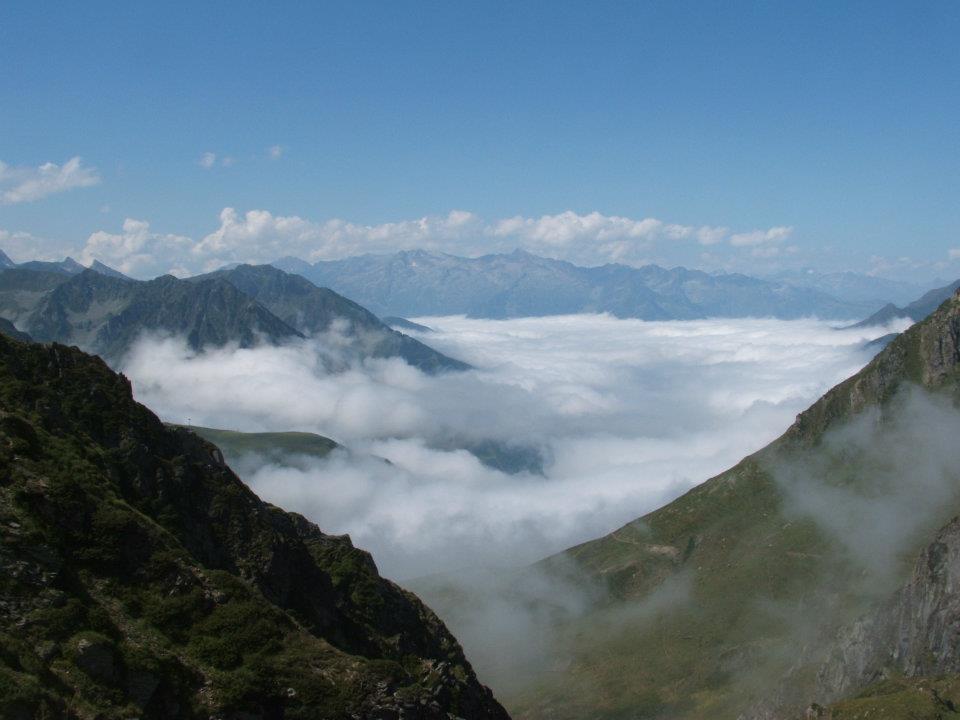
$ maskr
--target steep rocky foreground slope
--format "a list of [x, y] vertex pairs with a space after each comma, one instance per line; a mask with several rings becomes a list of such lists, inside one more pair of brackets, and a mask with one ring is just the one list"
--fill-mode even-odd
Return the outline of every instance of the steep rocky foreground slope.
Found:
[[0, 718], [263, 718], [484, 718], [506, 720], [507, 714], [476, 679], [455, 638], [416, 597], [379, 576], [370, 555], [352, 546], [348, 537], [328, 536], [303, 518], [261, 502], [224, 463], [218, 449], [187, 430], [165, 427], [150, 411], [132, 400], [129, 383], [99, 360], [70, 347], [19, 342], [0, 335]]
[[816, 685], [808, 711], [809, 715], [837, 720], [874, 717], [896, 720], [935, 720], [960, 715], [960, 518], [954, 518], [919, 555], [908, 583], [890, 598], [839, 631], [816, 674]]
[[[902, 334], [859, 373], [833, 389], [800, 416], [779, 440], [666, 506], [604, 537], [574, 548], [527, 571], [528, 576], [552, 577], [538, 597], [520, 593], [513, 607], [539, 605], [551, 622], [538, 626], [551, 642], [546, 661], [501, 695], [516, 718], [726, 718], [766, 716], [751, 712], [777, 693], [784, 678], [790, 676], [790, 691], [774, 703], [778, 717], [789, 717], [816, 697], [817, 669], [838, 631], [885, 599], [909, 578], [913, 560], [960, 507], [960, 449], [957, 443], [960, 347], [960, 298], [952, 297], [928, 318]], [[458, 620], [458, 594], [440, 590], [426, 596], [471, 649], [472, 639]], [[565, 606], [563, 599], [577, 593], [589, 601]], [[509, 584], [520, 588], [522, 576]]]

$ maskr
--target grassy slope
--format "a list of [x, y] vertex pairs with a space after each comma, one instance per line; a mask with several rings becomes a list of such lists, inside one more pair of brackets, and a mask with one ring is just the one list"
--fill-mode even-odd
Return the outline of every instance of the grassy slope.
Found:
[[[790, 664], [797, 646], [861, 611], [874, 596], [859, 585], [841, 551], [811, 520], [802, 520], [784, 513], [784, 496], [769, 470], [769, 462], [817, 449], [824, 432], [871, 405], [888, 402], [905, 380], [957, 394], [956, 350], [960, 315], [960, 300], [953, 298], [928, 320], [909, 329], [859, 373], [832, 390], [801, 416], [780, 440], [662, 508], [605, 537], [568, 550], [562, 559], [572, 559], [579, 569], [608, 588], [610, 601], [585, 616], [567, 621], [559, 629], [569, 664], [565, 671], [546, 673], [535, 686], [505, 700], [516, 717], [530, 718], [708, 718], [735, 717], [740, 709], [765, 694]], [[857, 464], [839, 456], [834, 462], [837, 483], [857, 483]], [[683, 578], [690, 592], [657, 603], [667, 578]], [[944, 518], [931, 518], [931, 533], [950, 515], [947, 507]], [[544, 566], [558, 565], [560, 559], [550, 559]]]
[[960, 717], [960, 678], [955, 677], [935, 678], [909, 678], [895, 677], [873, 685], [855, 697], [833, 704], [822, 711], [822, 717], [832, 720], [943, 720]]
[[339, 446], [335, 441], [317, 434], [305, 432], [243, 432], [195, 426], [190, 426], [189, 429], [220, 448], [223, 452], [228, 463], [244, 455], [258, 455], [270, 459], [293, 455], [323, 458]]

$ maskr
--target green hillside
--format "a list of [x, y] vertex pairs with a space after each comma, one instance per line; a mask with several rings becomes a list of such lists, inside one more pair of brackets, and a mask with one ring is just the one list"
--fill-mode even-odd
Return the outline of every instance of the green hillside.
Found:
[[313, 433], [301, 432], [243, 432], [195, 426], [189, 426], [190, 430], [220, 448], [228, 464], [245, 455], [256, 455], [270, 461], [279, 461], [291, 455], [305, 456], [319, 459], [325, 457], [333, 450], [340, 446], [333, 440]]
[[[527, 571], [528, 580], [545, 574], [555, 581], [546, 591], [525, 590], [523, 574], [508, 581], [514, 606], [536, 606], [550, 621], [539, 626], [539, 635], [549, 637], [550, 651], [541, 666], [519, 667], [500, 695], [516, 718], [735, 718], [769, 696], [805, 651], [827, 643], [836, 629], [900, 586], [917, 552], [960, 507], [960, 470], [952, 475], [948, 498], [927, 507], [881, 572], [874, 570], [846, 544], [824, 516], [798, 510], [804, 500], [819, 495], [870, 499], [889, 490], [878, 479], [897, 469], [895, 453], [882, 453], [885, 434], [909, 403], [901, 391], [916, 383], [948, 399], [957, 399], [960, 356], [960, 299], [952, 297], [933, 315], [896, 339], [858, 374], [837, 386], [801, 415], [779, 440], [662, 508], [602, 538], [582, 544]], [[458, 633], [466, 624], [462, 607], [471, 601], [435, 581], [420, 591]], [[813, 677], [800, 669], [782, 702], [786, 706], [807, 700]], [[577, 593], [593, 598], [585, 609], [565, 607], [564, 596]], [[483, 663], [477, 667], [484, 677], [496, 677]], [[910, 484], [909, 467], [897, 481]], [[866, 440], [846, 442], [856, 432]], [[469, 652], [469, 634], [461, 633]]]
[[305, 519], [260, 501], [223, 462], [218, 449], [187, 429], [166, 427], [147, 409], [132, 400], [129, 381], [75, 348], [19, 342], [0, 336], [0, 718], [50, 719], [189, 718], [259, 719], [410, 718], [446, 720], [452, 716], [506, 720], [505, 712], [475, 677], [456, 640], [416, 597], [379, 576], [372, 558], [344, 536], [328, 536]]

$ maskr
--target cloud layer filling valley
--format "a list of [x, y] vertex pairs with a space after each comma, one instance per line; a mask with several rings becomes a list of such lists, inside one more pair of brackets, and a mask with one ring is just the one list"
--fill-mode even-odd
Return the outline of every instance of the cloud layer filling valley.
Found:
[[[368, 361], [336, 375], [325, 372], [317, 349], [336, 347], [336, 337], [322, 337], [282, 347], [228, 348], [193, 355], [178, 339], [142, 339], [124, 364], [138, 398], [168, 421], [247, 431], [294, 430], [317, 432], [345, 444], [352, 452], [337, 451], [327, 459], [267, 465], [252, 459], [235, 467], [262, 498], [315, 520], [326, 533], [349, 533], [357, 545], [372, 551], [383, 573], [399, 579], [468, 567], [521, 564], [603, 534], [651, 510], [729, 466], [779, 435], [808, 404], [870, 359], [861, 344], [887, 330], [837, 330], [822, 322], [753, 319], [656, 322], [616, 319], [602, 314], [495, 321], [453, 317], [417, 319], [439, 331], [423, 338], [438, 350], [473, 364], [477, 370], [429, 377], [397, 360]], [[464, 449], [444, 449], [483, 440], [539, 449], [545, 460], [544, 473], [506, 474], [485, 466]]]

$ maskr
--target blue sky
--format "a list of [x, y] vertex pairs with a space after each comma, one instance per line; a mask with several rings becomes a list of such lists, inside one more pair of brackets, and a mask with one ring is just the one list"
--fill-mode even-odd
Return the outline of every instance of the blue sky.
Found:
[[314, 258], [420, 245], [468, 254], [517, 246], [586, 263], [620, 260], [766, 272], [800, 264], [916, 278], [959, 275], [960, 221], [956, 194], [960, 185], [960, 7], [954, 3], [463, 2], [145, 3], [41, 3], [6, 0], [0, 11], [0, 243], [13, 256], [84, 253], [144, 275], [173, 268], [187, 273], [231, 259], [264, 260], [278, 248]]

